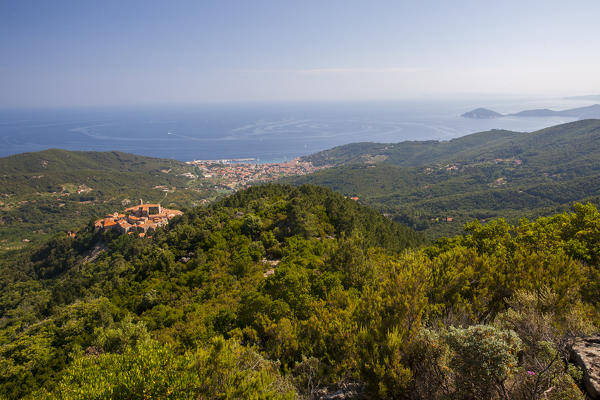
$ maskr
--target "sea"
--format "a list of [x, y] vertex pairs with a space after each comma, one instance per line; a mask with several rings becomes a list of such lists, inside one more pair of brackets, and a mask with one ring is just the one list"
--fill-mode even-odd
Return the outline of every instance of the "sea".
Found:
[[50, 109], [0, 109], [0, 157], [52, 148], [72, 150], [119, 151], [149, 156], [181, 160], [250, 158], [259, 163], [281, 162], [337, 146], [355, 142], [371, 142], [394, 143], [410, 140], [448, 140], [472, 133], [494, 129], [503, 129], [526, 132], [574, 120], [566, 117], [539, 118], [507, 117], [496, 119], [478, 120], [463, 118], [459, 115], [475, 108], [484, 107], [503, 113], [511, 113], [534, 108], [549, 108], [557, 110], [592, 105], [591, 101], [556, 98], [507, 98], [472, 97], [456, 99], [438, 99], [422, 98], [413, 100], [391, 101], [240, 103], [185, 105], [56, 108]]

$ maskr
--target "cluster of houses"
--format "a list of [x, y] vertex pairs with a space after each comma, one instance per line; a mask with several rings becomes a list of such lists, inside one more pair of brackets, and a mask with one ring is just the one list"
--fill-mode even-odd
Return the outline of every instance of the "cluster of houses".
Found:
[[[208, 179], [223, 187], [234, 189], [244, 187], [253, 182], [263, 182], [272, 181], [285, 176], [289, 176], [304, 175], [326, 167], [326, 166], [315, 167], [311, 162], [305, 162], [297, 158], [288, 162], [278, 163], [255, 163], [233, 162], [236, 161], [249, 161], [254, 159], [222, 160], [197, 160], [188, 162], [188, 164], [194, 165], [200, 169], [204, 178]], [[192, 178], [196, 178], [193, 174], [188, 173], [182, 175]]]
[[182, 211], [164, 208], [159, 204], [144, 204], [140, 199], [140, 204], [136, 206], [125, 209], [124, 214], [117, 213], [109, 214], [103, 218], [95, 221], [95, 228], [102, 230], [115, 230], [123, 234], [138, 234], [141, 238], [154, 232], [158, 227], [166, 225], [174, 216], [182, 215]]

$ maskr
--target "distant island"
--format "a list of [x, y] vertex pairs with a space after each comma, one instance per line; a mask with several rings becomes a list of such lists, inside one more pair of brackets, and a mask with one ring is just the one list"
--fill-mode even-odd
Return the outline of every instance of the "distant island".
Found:
[[509, 114], [503, 114], [484, 108], [478, 108], [461, 115], [461, 117], [475, 119], [489, 119], [509, 116], [518, 117], [570, 117], [580, 119], [600, 118], [600, 104], [593, 104], [595, 105], [564, 110], [556, 111], [548, 109], [541, 109], [525, 110], [517, 113]]
[[461, 115], [461, 117], [475, 119], [490, 119], [503, 117], [504, 115], [500, 113], [484, 108], [478, 108]]

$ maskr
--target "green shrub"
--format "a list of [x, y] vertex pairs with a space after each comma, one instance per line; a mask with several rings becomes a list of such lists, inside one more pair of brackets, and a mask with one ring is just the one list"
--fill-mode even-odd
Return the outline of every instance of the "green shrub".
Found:
[[35, 392], [30, 398], [53, 400], [58, 399], [68, 400], [85, 399], [194, 399], [201, 398], [224, 399], [293, 399], [295, 394], [290, 384], [280, 378], [276, 365], [265, 360], [256, 353], [233, 342], [229, 342], [222, 339], [214, 339], [209, 347], [200, 349], [194, 353], [176, 354], [170, 348], [151, 342], [128, 348], [123, 354], [106, 354], [80, 357], [65, 371], [55, 390]]

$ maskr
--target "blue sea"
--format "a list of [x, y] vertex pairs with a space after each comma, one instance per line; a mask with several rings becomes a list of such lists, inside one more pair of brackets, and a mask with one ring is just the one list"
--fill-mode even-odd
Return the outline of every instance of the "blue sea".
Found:
[[516, 131], [531, 131], [573, 120], [568, 118], [524, 118], [510, 117], [486, 120], [461, 119], [460, 114], [478, 107], [486, 107], [502, 113], [516, 112], [526, 109], [545, 107], [560, 109], [589, 105], [591, 102], [556, 99], [531, 99], [519, 98], [507, 99], [473, 98], [454, 100], [421, 99], [412, 101], [289, 103], [215, 104], [190, 106], [98, 107], [83, 107], [77, 108], [0, 110], [0, 156], [53, 148], [104, 151], [118, 150], [143, 155], [176, 159], [184, 161], [199, 159], [255, 158], [259, 162], [283, 161], [347, 143], [368, 141], [383, 142], [398, 142], [408, 140], [447, 140], [471, 133], [492, 129], [506, 129]]

